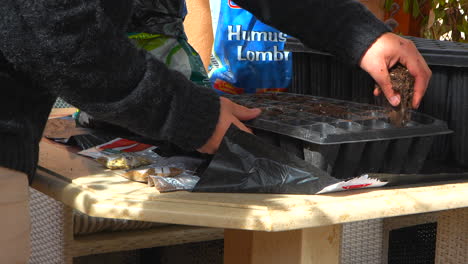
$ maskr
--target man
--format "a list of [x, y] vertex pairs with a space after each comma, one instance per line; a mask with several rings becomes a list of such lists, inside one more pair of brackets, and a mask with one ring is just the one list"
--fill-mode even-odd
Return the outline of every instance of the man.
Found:
[[[132, 15], [133, 1], [129, 0], [54, 0], [3, 0], [0, 6], [0, 83], [2, 92], [0, 98], [0, 178], [0, 209], [2, 213], [0, 220], [0, 263], [26, 263], [29, 253], [29, 228], [27, 180], [31, 181], [37, 164], [38, 144], [51, 107], [57, 96], [97, 118], [123, 127], [150, 138], [170, 141], [186, 149], [196, 149], [201, 152], [214, 153], [231, 123], [246, 131], [250, 131], [240, 121], [254, 118], [260, 114], [260, 109], [247, 109], [219, 96], [212, 90], [196, 86], [179, 73], [168, 68], [144, 50], [138, 49], [127, 39], [126, 27]], [[359, 3], [352, 0], [237, 0], [236, 4], [250, 11], [260, 19], [284, 32], [299, 38], [310, 47], [326, 49], [351, 63], [359, 65], [373, 76], [393, 105], [399, 105], [400, 97], [392, 91], [387, 69], [398, 62], [406, 66], [416, 79], [413, 107], [417, 108], [427, 86], [431, 73], [423, 59], [412, 43], [388, 32], [387, 28]]]

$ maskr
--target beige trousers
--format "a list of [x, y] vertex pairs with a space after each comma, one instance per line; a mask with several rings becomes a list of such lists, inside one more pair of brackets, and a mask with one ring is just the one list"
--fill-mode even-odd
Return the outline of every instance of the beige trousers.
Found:
[[28, 180], [26, 174], [2, 167], [0, 167], [0, 264], [23, 264], [27, 263], [30, 255], [30, 228], [29, 195]]

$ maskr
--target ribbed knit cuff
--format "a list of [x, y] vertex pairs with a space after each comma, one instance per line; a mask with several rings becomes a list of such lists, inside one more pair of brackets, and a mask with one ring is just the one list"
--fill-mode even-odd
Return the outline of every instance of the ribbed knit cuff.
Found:
[[[184, 107], [180, 107], [179, 109], [173, 109], [174, 113], [174, 119], [179, 121], [170, 132], [171, 136], [170, 141], [171, 141], [180, 147], [187, 150], [194, 150], [204, 145], [214, 132], [218, 121], [220, 110], [220, 104], [219, 95], [214, 91], [207, 88], [199, 87], [199, 89], [191, 89], [191, 94], [184, 97], [180, 97], [180, 99], [184, 99]], [[180, 106], [182, 102], [177, 104]]]
[[3, 134], [0, 133], [0, 166], [26, 173], [29, 179], [29, 183], [31, 183], [34, 176], [37, 165], [38, 150], [38, 146], [30, 143], [31, 142], [24, 142], [24, 140], [19, 137], [15, 135]]
[[378, 37], [391, 30], [381, 21], [374, 16], [366, 7], [362, 6], [357, 13], [350, 14], [354, 18], [349, 25], [344, 25], [337, 40], [334, 53], [340, 57], [344, 58], [353, 65], [358, 65], [362, 57], [370, 46], [375, 42]]

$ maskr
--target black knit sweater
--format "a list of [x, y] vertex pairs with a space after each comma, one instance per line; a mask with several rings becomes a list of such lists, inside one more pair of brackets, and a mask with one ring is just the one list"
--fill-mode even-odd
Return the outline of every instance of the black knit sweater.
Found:
[[[2, 0], [0, 7], [0, 165], [24, 172], [32, 177], [36, 168], [38, 153], [38, 143], [53, 102], [57, 96], [99, 119], [122, 126], [142, 135], [159, 140], [168, 140], [186, 149], [195, 149], [203, 145], [214, 131], [219, 114], [219, 99], [214, 91], [196, 86], [179, 73], [171, 70], [148, 53], [135, 47], [126, 37], [126, 27], [132, 14], [132, 0]], [[297, 37], [310, 46], [325, 49], [355, 64], [370, 44], [388, 29], [355, 0], [236, 0], [235, 2], [252, 12], [259, 18], [285, 32]]]

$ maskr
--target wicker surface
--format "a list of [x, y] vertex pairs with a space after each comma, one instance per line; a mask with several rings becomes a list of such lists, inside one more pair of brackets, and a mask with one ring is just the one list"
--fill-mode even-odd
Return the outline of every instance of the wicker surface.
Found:
[[57, 98], [56, 102], [54, 103], [53, 108], [68, 108], [72, 107], [71, 105], [66, 102], [62, 99], [61, 98]]
[[437, 227], [437, 223], [427, 223], [406, 227], [390, 231], [389, 239], [388, 260], [388, 264], [433, 264], [435, 257]]
[[402, 216], [398, 217], [387, 218], [383, 220], [383, 246], [382, 263], [386, 264], [388, 263], [389, 255], [388, 256], [390, 244], [389, 246], [390, 232], [393, 230], [409, 227], [430, 223], [434, 223], [437, 222], [437, 213], [425, 213], [427, 214], [422, 214]]
[[74, 210], [73, 216], [74, 230], [74, 235], [81, 235], [97, 233], [102, 232], [125, 231], [126, 230], [140, 230], [164, 226], [168, 224], [166, 224], [149, 222], [118, 219], [108, 218], [92, 217]]
[[437, 245], [436, 254], [436, 264], [463, 264], [468, 263], [468, 208], [464, 208], [462, 209], [441, 212], [438, 217]]
[[[32, 226], [31, 235], [31, 246], [32, 252], [29, 264], [57, 264], [66, 263], [65, 255], [63, 253], [66, 245], [64, 233], [68, 231], [63, 227], [72, 226], [72, 218], [65, 209], [66, 206], [39, 192], [31, 188], [30, 189], [30, 200], [31, 222]], [[71, 236], [71, 229], [69, 229], [70, 235]]]
[[383, 236], [383, 219], [377, 219], [375, 220], [369, 220], [343, 224], [343, 232], [341, 256], [341, 264], [353, 264], [357, 263], [362, 264], [376, 264], [381, 263], [383, 248], [382, 242]]
[[417, 226], [432, 223], [437, 223], [437, 230], [435, 256], [435, 261], [430, 263], [445, 264], [463, 264], [468, 263], [468, 208], [460, 208], [462, 209], [451, 210], [433, 213], [405, 216], [384, 219], [384, 248], [383, 263], [387, 263], [388, 257], [388, 247], [389, 233], [393, 230], [408, 227], [417, 228]]
[[[219, 229], [200, 227], [156, 224], [152, 228], [140, 230], [120, 231], [114, 231], [118, 228], [125, 228], [124, 223], [128, 223], [128, 220], [113, 220], [106, 223], [115, 223], [111, 232], [102, 232], [86, 235], [74, 236], [73, 231], [73, 209], [58, 202], [36, 190], [31, 188], [30, 193], [31, 197], [30, 202], [32, 229], [31, 235], [32, 245], [32, 253], [29, 264], [71, 264], [75, 257], [114, 252], [127, 251], [145, 248], [168, 246], [196, 242], [216, 240], [223, 238], [223, 230]], [[132, 223], [133, 227], [138, 226], [138, 224]]]

